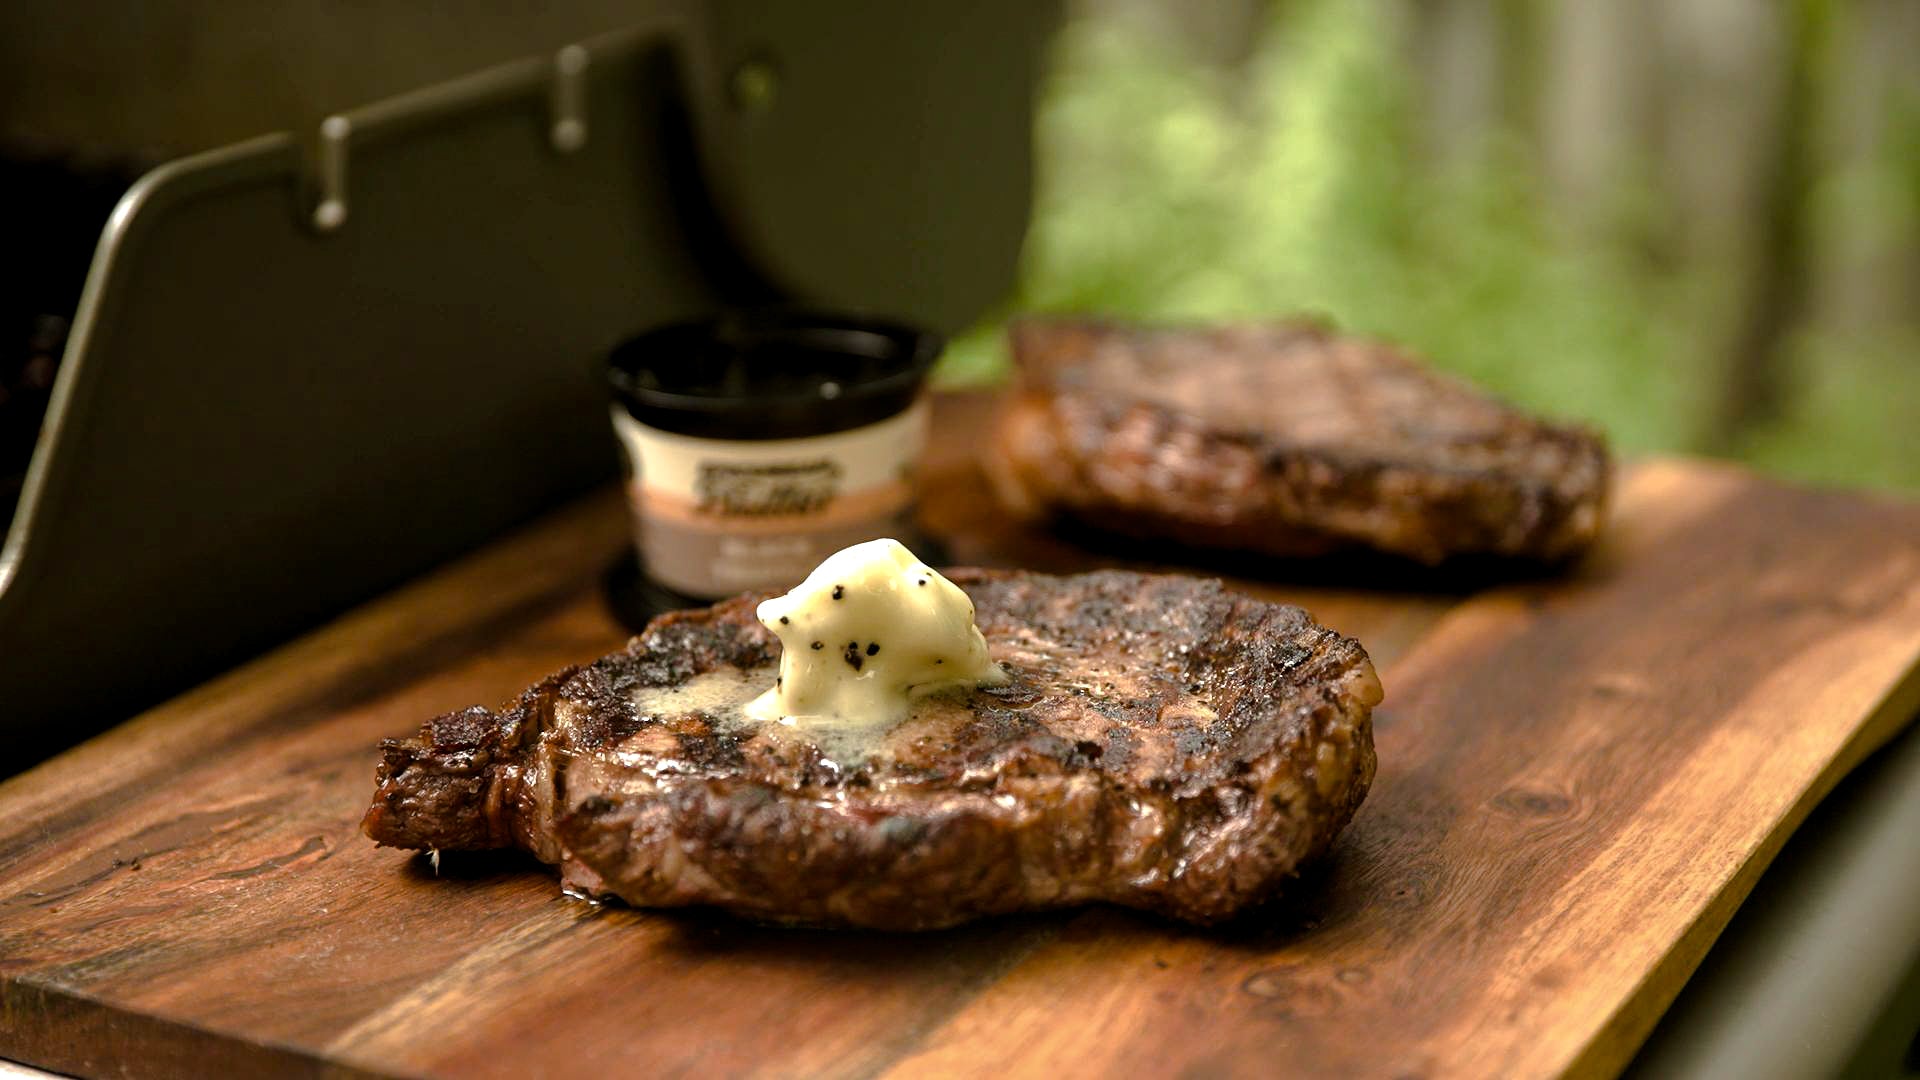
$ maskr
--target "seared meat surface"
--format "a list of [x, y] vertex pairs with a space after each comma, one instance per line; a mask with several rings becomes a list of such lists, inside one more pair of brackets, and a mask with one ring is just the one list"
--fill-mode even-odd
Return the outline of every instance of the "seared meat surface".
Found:
[[1010, 334], [1019, 379], [985, 462], [1001, 501], [1025, 517], [1062, 512], [1114, 531], [1290, 557], [1364, 546], [1432, 564], [1465, 553], [1555, 561], [1588, 547], [1600, 529], [1610, 466], [1603, 441], [1588, 430], [1541, 421], [1423, 366], [1388, 345], [1339, 336], [1315, 324], [1240, 325], [1209, 329], [1146, 328], [1070, 320], [1027, 320]]
[[1274, 896], [1301, 864], [1323, 852], [1365, 796], [1375, 768], [1369, 711], [1382, 694], [1365, 650], [1296, 609], [1232, 594], [1215, 581], [1114, 571], [1067, 577], [960, 569], [949, 576], [972, 596], [991, 653], [1013, 678], [1007, 685], [930, 697], [890, 731], [821, 733], [742, 719], [738, 706], [772, 681], [779, 644], [752, 616], [757, 596], [659, 618], [620, 652], [545, 680], [498, 714], [477, 707], [429, 721], [416, 738], [387, 741], [364, 831], [383, 845], [441, 849], [521, 847], [558, 866], [567, 886], [643, 906], [715, 905], [757, 920], [902, 929], [937, 928], [988, 914], [1104, 901], [1209, 924]]

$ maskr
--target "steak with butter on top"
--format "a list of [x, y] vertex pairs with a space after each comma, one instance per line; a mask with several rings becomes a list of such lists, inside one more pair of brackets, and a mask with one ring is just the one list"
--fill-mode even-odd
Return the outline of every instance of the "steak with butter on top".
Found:
[[659, 618], [620, 652], [541, 682], [500, 713], [476, 708], [430, 720], [416, 738], [387, 741], [364, 831], [381, 844], [426, 849], [524, 848], [558, 867], [569, 888], [642, 906], [710, 905], [767, 921], [921, 930], [1011, 911], [1107, 902], [1213, 924], [1278, 895], [1303, 864], [1324, 852], [1364, 797], [1376, 767], [1369, 716], [1382, 691], [1364, 649], [1297, 609], [1230, 593], [1215, 581], [1114, 571], [1067, 577], [959, 569], [947, 575], [975, 601], [977, 623], [1007, 682], [921, 697], [898, 723], [833, 729], [751, 719], [743, 707], [774, 681], [780, 644], [753, 616], [758, 595]]
[[1071, 319], [1030, 319], [1015, 324], [1011, 336], [1018, 383], [988, 444], [986, 466], [1001, 502], [1021, 517], [1063, 513], [1103, 529], [1203, 546], [1298, 558], [1349, 548], [1370, 548], [1432, 564], [1463, 554], [1553, 562], [1590, 546], [1602, 524], [1610, 466], [1604, 441], [1586, 429], [1537, 419], [1423, 366], [1398, 349], [1302, 322], [1202, 328], [1135, 327]]

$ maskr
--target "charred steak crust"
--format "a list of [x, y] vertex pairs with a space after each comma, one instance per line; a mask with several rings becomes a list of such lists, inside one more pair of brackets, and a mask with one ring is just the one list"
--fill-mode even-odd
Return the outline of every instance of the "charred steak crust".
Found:
[[1340, 336], [1310, 322], [1213, 328], [1144, 328], [1075, 320], [1025, 320], [1010, 331], [1019, 384], [1003, 412], [985, 462], [1001, 502], [1026, 517], [1059, 511], [1119, 532], [1291, 557], [1365, 546], [1433, 564], [1463, 553], [1556, 561], [1589, 547], [1601, 526], [1611, 466], [1603, 439], [1584, 428], [1543, 422], [1427, 368], [1388, 345]]
[[1363, 799], [1376, 768], [1369, 717], [1380, 687], [1361, 645], [1315, 624], [1303, 610], [1231, 594], [1216, 581], [1115, 571], [1060, 577], [959, 569], [949, 575], [973, 597], [990, 650], [1014, 678], [915, 715], [889, 735], [889, 752], [852, 765], [836, 764], [808, 741], [722, 723], [704, 712], [650, 716], [635, 705], [636, 695], [727, 668], [771, 671], [778, 644], [752, 617], [756, 596], [659, 618], [622, 651], [539, 684], [499, 714], [473, 708], [429, 721], [414, 739], [387, 741], [364, 831], [378, 843], [417, 848], [523, 847], [559, 866], [569, 887], [646, 906], [714, 905], [766, 921], [923, 930], [1001, 912], [1104, 901], [1210, 924], [1274, 896], [1302, 864], [1323, 852]]

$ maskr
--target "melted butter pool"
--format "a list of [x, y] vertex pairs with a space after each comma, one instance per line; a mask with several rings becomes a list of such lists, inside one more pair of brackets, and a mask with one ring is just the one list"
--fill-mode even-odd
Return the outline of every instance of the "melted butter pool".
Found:
[[746, 739], [762, 737], [793, 750], [815, 747], [822, 756], [843, 769], [858, 767], [878, 756], [889, 756], [896, 734], [949, 720], [971, 690], [962, 687], [915, 698], [904, 718], [876, 723], [866, 718], [788, 717], [775, 720], [756, 719], [747, 714], [747, 705], [773, 685], [778, 669], [770, 665], [747, 670], [723, 666], [674, 686], [642, 688], [632, 696], [637, 712], [671, 724], [671, 718], [698, 714], [716, 733]]

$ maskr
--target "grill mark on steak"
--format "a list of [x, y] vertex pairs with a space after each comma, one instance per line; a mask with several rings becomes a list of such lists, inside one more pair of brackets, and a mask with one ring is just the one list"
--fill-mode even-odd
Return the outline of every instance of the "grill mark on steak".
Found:
[[1126, 327], [1089, 320], [1022, 320], [1010, 333], [1020, 385], [1002, 414], [986, 463], [997, 494], [1017, 514], [1061, 512], [1118, 532], [1291, 557], [1364, 546], [1432, 564], [1457, 555], [1481, 554], [1546, 561], [1568, 557], [1592, 544], [1602, 520], [1611, 464], [1602, 438], [1582, 428], [1540, 421], [1432, 370], [1387, 345], [1347, 338], [1306, 323], [1191, 329]]
[[753, 618], [754, 596], [659, 618], [619, 653], [543, 681], [499, 713], [473, 708], [430, 720], [416, 738], [387, 741], [364, 831], [381, 844], [420, 848], [523, 847], [559, 867], [568, 886], [644, 906], [716, 905], [757, 920], [920, 930], [1013, 910], [1107, 901], [1201, 923], [1217, 922], [1275, 895], [1301, 864], [1323, 852], [1363, 798], [1375, 769], [1369, 713], [1380, 691], [1364, 649], [1292, 608], [1232, 594], [1215, 581], [1112, 571], [1068, 577], [958, 569], [949, 575], [972, 596], [991, 654], [1011, 675], [1009, 684], [930, 697], [862, 754], [847, 754], [790, 727], [748, 724], [733, 710], [708, 706], [647, 712], [638, 704], [715, 679], [771, 683], [779, 645]]

